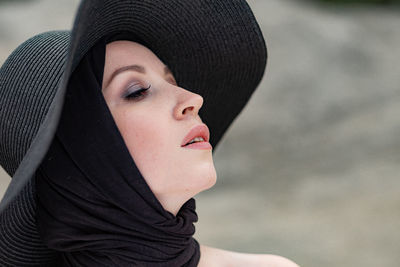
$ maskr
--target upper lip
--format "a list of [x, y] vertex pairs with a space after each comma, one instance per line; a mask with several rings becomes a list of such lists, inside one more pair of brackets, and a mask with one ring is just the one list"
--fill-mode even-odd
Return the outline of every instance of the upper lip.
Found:
[[202, 137], [206, 143], [207, 142], [209, 141], [209, 135], [210, 135], [208, 127], [204, 124], [200, 124], [192, 128], [183, 140], [181, 147], [185, 146], [186, 144], [196, 137]]

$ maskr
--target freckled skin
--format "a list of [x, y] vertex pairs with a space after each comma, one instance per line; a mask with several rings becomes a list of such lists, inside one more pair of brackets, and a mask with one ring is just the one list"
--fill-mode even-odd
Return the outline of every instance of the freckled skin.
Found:
[[[103, 95], [130, 153], [135, 163], [153, 192], [164, 208], [175, 215], [184, 203], [199, 192], [212, 187], [216, 181], [216, 173], [212, 156], [212, 150], [189, 149], [181, 147], [183, 139], [193, 127], [202, 123], [198, 113], [203, 103], [202, 97], [176, 85], [174, 77], [170, 74], [165, 74], [164, 69], [165, 65], [152, 51], [138, 43], [127, 41], [115, 41], [107, 45], [102, 89]], [[110, 77], [116, 69], [135, 64], [143, 66], [147, 70], [145, 74], [132, 70], [121, 72], [110, 81]], [[129, 100], [122, 98], [127, 91], [134, 92], [141, 88], [147, 88], [149, 84], [151, 87], [144, 96], [133, 100]], [[134, 83], [134, 89], [128, 87]]]

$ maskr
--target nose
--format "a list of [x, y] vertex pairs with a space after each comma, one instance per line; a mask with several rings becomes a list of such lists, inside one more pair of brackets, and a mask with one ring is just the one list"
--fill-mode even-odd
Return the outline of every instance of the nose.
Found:
[[175, 118], [179, 120], [185, 119], [186, 117], [191, 116], [195, 117], [198, 115], [199, 111], [203, 104], [203, 97], [198, 94], [194, 93], [182, 88], [179, 88], [182, 90], [179, 90], [178, 95], [177, 102], [174, 108], [174, 109], [173, 113]]

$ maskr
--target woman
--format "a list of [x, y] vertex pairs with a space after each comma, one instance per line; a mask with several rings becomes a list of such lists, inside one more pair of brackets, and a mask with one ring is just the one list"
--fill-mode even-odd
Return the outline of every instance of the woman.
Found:
[[194, 224], [197, 220], [193, 196], [215, 184], [216, 175], [212, 159], [212, 151], [227, 128], [243, 107], [258, 84], [264, 71], [266, 60], [265, 44], [255, 19], [245, 1], [82, 1], [70, 38], [69, 32], [51, 32], [36, 36], [21, 45], [7, 60], [1, 70], [1, 111], [2, 139], [1, 164], [13, 178], [1, 205], [1, 226], [0, 263], [7, 266], [36, 265], [67, 266], [297, 266], [288, 260], [277, 256], [242, 254], [201, 246], [193, 239]]

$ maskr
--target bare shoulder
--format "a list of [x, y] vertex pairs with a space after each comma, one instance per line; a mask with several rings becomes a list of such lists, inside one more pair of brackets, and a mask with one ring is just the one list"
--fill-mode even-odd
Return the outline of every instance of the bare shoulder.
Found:
[[259, 267], [300, 267], [290, 260], [280, 256], [268, 254], [251, 254], [234, 252], [210, 247], [202, 245], [200, 247], [201, 254], [200, 261], [198, 265], [200, 267], [234, 267], [238, 266]]

